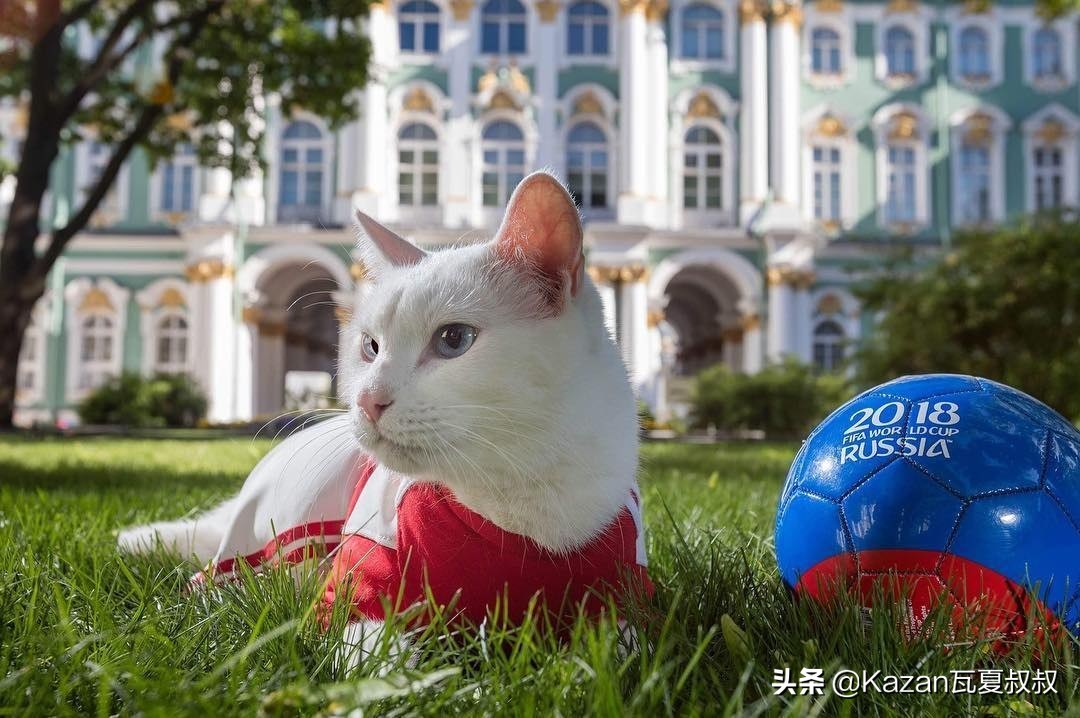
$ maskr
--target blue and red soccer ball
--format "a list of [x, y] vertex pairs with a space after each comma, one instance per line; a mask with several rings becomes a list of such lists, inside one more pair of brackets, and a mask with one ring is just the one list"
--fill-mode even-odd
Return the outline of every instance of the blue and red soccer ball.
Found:
[[928, 375], [901, 378], [869, 390], [836, 410], [810, 435], [794, 461], [780, 499], [776, 525], [776, 552], [783, 580], [794, 592], [824, 601], [843, 590], [854, 592], [866, 605], [881, 590], [907, 602], [905, 613], [917, 629], [934, 606], [945, 602], [957, 618], [978, 609], [986, 631], [1007, 635], [1022, 633], [1033, 614], [1080, 634], [1080, 433], [1060, 415], [1023, 392], [983, 379], [958, 375]]

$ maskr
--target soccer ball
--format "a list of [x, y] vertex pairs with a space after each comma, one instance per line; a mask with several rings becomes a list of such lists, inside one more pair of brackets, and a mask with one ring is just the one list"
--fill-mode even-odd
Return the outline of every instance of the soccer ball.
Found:
[[926, 375], [900, 378], [867, 391], [836, 410], [813, 431], [795, 458], [780, 498], [776, 524], [776, 554], [784, 582], [797, 593], [825, 601], [842, 589], [856, 594], [866, 606], [876, 591], [909, 602], [903, 607], [910, 627], [919, 628], [933, 606], [946, 601], [955, 619], [977, 608], [988, 631], [1011, 635], [1022, 632], [1032, 611], [1076, 633], [1080, 625], [1080, 432], [1047, 406], [1020, 391], [985, 379], [959, 375]]

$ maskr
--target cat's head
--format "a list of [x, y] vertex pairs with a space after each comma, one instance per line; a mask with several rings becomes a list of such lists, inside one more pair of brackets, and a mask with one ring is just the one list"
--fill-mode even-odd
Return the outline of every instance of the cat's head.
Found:
[[[426, 253], [364, 215], [359, 215], [362, 233], [359, 249], [372, 280], [354, 315], [342, 374], [350, 376], [345, 394], [361, 445], [392, 470], [458, 487], [490, 485], [497, 493], [516, 481], [529, 481], [570, 454], [586, 454], [584, 462], [612, 462], [607, 446], [616, 432], [632, 445], [632, 462], [636, 462], [634, 407], [624, 368], [604, 325], [599, 295], [584, 271], [581, 220], [567, 191], [549, 174], [536, 173], [523, 180], [511, 198], [501, 227], [492, 241]], [[614, 469], [633, 476], [634, 467], [623, 458]]]

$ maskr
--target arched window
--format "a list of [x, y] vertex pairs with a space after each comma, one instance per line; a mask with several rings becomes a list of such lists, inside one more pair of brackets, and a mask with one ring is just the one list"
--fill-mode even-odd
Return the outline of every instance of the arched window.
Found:
[[440, 52], [440, 14], [438, 5], [428, 0], [411, 0], [402, 5], [398, 13], [399, 47], [402, 52], [436, 54]]
[[594, 0], [584, 0], [570, 5], [567, 14], [567, 54], [579, 56], [606, 56], [609, 52], [609, 11], [604, 5]]
[[811, 33], [811, 69], [814, 74], [829, 74], [834, 75], [842, 73], [841, 47], [840, 36], [836, 31], [830, 28], [815, 28]]
[[279, 202], [278, 213], [279, 221], [318, 221], [322, 215], [325, 150], [324, 136], [318, 127], [310, 121], [300, 120], [288, 123], [282, 135]]
[[989, 40], [986, 31], [978, 27], [971, 26], [963, 29], [959, 36], [959, 47], [958, 64], [959, 74], [964, 78], [971, 81], [984, 81], [990, 77], [990, 63]]
[[831, 372], [840, 368], [844, 362], [845, 344], [845, 333], [840, 324], [832, 319], [828, 319], [820, 322], [815, 326], [813, 338], [813, 359], [815, 367], [820, 371]]
[[94, 314], [83, 318], [81, 325], [80, 368], [78, 376], [78, 389], [83, 390], [95, 388], [105, 382], [112, 374], [114, 353], [116, 349], [114, 345], [114, 323], [110, 317], [98, 314]]
[[188, 354], [188, 322], [184, 317], [178, 314], [170, 314], [160, 320], [157, 327], [157, 345], [155, 359], [155, 371], [163, 373], [181, 373], [187, 370]]
[[482, 158], [482, 202], [484, 207], [499, 207], [507, 202], [513, 190], [523, 178], [526, 170], [524, 137], [521, 129], [515, 123], [505, 120], [496, 120], [487, 125], [483, 131], [481, 144]]
[[884, 212], [885, 221], [889, 224], [907, 224], [915, 222], [917, 218], [916, 192], [918, 185], [916, 174], [917, 169], [915, 148], [907, 144], [891, 144], [886, 147], [886, 192]]
[[592, 122], [581, 122], [573, 127], [567, 135], [567, 177], [570, 190], [577, 204], [586, 209], [603, 209], [610, 206], [608, 194], [609, 156], [606, 137], [601, 128]]
[[884, 38], [884, 51], [886, 63], [886, 74], [891, 77], [915, 77], [915, 41], [912, 32], [903, 26], [892, 26], [886, 32]]
[[694, 210], [724, 210], [723, 203], [724, 149], [719, 135], [709, 127], [697, 126], [690, 129], [685, 136], [683, 171], [683, 208]]
[[990, 147], [984, 144], [966, 143], [960, 146], [959, 165], [958, 209], [960, 221], [964, 223], [977, 223], [989, 221], [991, 212], [991, 166]]
[[487, 0], [481, 11], [481, 53], [498, 55], [515, 54], [524, 54], [526, 50], [526, 25], [527, 15], [525, 7], [519, 0]]
[[414, 122], [404, 125], [400, 130], [398, 136], [398, 156], [399, 172], [398, 176], [399, 196], [399, 204], [403, 206], [433, 206], [437, 204], [438, 188], [439, 151], [436, 133], [429, 125]]
[[187, 213], [192, 211], [194, 206], [196, 159], [194, 148], [190, 144], [184, 143], [176, 147], [176, 154], [161, 166], [161, 190], [159, 208], [163, 213]]
[[726, 54], [724, 43], [724, 15], [720, 10], [712, 6], [703, 4], [691, 4], [682, 11], [681, 40], [681, 57], [689, 59], [723, 59]]
[[1057, 80], [1063, 77], [1063, 65], [1061, 39], [1059, 35], [1053, 28], [1045, 27], [1038, 30], [1033, 36], [1033, 77], [1038, 80]]

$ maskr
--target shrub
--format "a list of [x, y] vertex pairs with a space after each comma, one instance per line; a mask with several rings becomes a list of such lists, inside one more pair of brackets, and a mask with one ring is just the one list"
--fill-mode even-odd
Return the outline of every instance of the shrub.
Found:
[[102, 424], [119, 425], [143, 428], [166, 427], [193, 427], [205, 414], [207, 407], [207, 399], [195, 382], [185, 375], [170, 375], [162, 374], [147, 378], [135, 373], [123, 373], [96, 389], [79, 404], [78, 411], [83, 422], [90, 424]]
[[702, 371], [697, 377], [694, 385], [692, 420], [695, 427], [702, 428], [710, 425], [725, 431], [760, 430], [770, 437], [802, 437], [850, 394], [847, 383], [842, 376], [816, 373], [809, 367], [789, 358], [781, 363], [768, 366], [756, 374], [748, 375], [734, 372], [725, 365], [718, 365]]

